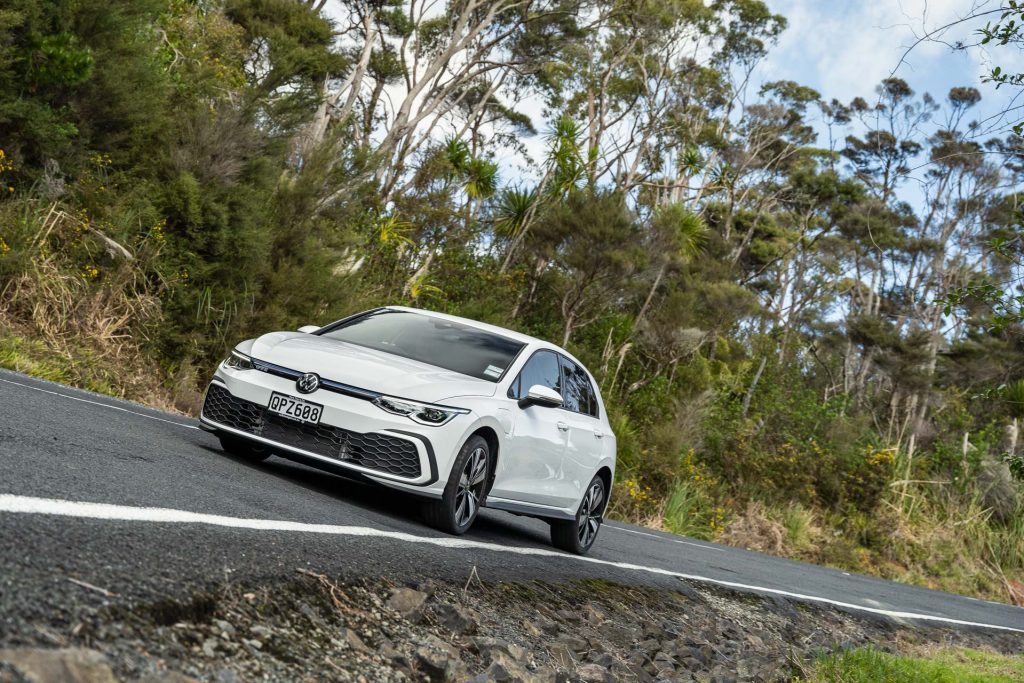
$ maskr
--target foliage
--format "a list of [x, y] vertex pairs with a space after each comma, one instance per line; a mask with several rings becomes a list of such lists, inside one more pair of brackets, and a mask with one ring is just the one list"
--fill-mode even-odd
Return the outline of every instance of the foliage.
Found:
[[925, 653], [921, 656], [905, 656], [890, 654], [871, 648], [863, 648], [829, 655], [820, 660], [807, 678], [808, 682], [879, 683], [889, 682], [896, 683], [1001, 683], [1019, 680], [1024, 674], [1024, 662], [1018, 657], [967, 649], [948, 649]]

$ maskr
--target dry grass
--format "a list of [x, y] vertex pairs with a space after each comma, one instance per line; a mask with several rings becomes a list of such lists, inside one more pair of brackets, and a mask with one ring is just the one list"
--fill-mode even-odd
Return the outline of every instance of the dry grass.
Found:
[[786, 539], [786, 527], [760, 502], [749, 502], [741, 514], [735, 515], [722, 534], [717, 540], [726, 544], [754, 551], [778, 555], [789, 555]]
[[893, 495], [873, 514], [828, 515], [793, 504], [777, 508], [754, 502], [733, 517], [725, 530], [716, 540], [742, 548], [864, 573], [915, 585], [1017, 604], [1024, 605], [1024, 519], [1019, 515], [1008, 524], [996, 523], [974, 497], [960, 497], [949, 492], [908, 488], [906, 494], [917, 498], [913, 506], [898, 505], [902, 493]]
[[[88, 221], [61, 210], [55, 203], [43, 208], [22, 204], [20, 216], [12, 211], [2, 217], [11, 234], [6, 238], [19, 260], [16, 268], [6, 267], [0, 280], [0, 365], [29, 374], [143, 402], [168, 410], [192, 412], [198, 399], [194, 388], [195, 370], [187, 366], [167, 374], [143, 353], [151, 329], [161, 321], [160, 293], [165, 285], [147, 266], [159, 255], [159, 245], [139, 244], [136, 255], [97, 230]], [[82, 262], [104, 264], [102, 271], [98, 267], [78, 265]]]

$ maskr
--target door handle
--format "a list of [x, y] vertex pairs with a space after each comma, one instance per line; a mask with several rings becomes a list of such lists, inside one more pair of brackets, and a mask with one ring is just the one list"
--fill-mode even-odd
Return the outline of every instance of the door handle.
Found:
[[557, 424], [558, 429], [562, 431], [568, 431], [569, 427], [567, 423], [559, 421]]
[[594, 429], [594, 434], [596, 438], [601, 439], [604, 437], [604, 433], [602, 431]]

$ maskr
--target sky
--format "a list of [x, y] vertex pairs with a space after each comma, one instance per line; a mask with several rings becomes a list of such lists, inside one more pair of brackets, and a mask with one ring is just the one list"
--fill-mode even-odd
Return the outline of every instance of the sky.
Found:
[[[827, 100], [834, 98], [846, 103], [854, 96], [862, 96], [871, 104], [876, 84], [893, 74], [904, 79], [916, 92], [927, 92], [937, 99], [943, 99], [952, 86], [975, 86], [981, 91], [983, 99], [976, 109], [977, 119], [983, 119], [1003, 109], [1013, 95], [1009, 88], [998, 90], [980, 81], [991, 68], [993, 57], [1004, 68], [1024, 70], [1018, 51], [1012, 48], [1004, 48], [992, 53], [980, 47], [967, 51], [954, 51], [945, 44], [932, 40], [920, 43], [907, 52], [918, 38], [966, 15], [974, 8], [984, 10], [998, 7], [996, 0], [765, 0], [772, 10], [787, 17], [789, 26], [755, 74], [762, 82], [785, 79], [813, 87]], [[935, 37], [950, 42], [958, 40], [977, 42], [975, 31], [985, 22], [975, 21], [969, 24], [955, 26]]]

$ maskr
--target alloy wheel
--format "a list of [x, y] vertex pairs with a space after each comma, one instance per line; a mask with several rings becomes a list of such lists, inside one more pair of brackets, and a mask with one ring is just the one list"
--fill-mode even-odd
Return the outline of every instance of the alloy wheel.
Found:
[[459, 480], [455, 498], [455, 523], [460, 527], [467, 525], [474, 517], [479, 508], [487, 473], [488, 458], [484, 448], [478, 447], [472, 451]]
[[588, 490], [582, 503], [578, 523], [578, 536], [580, 544], [583, 548], [588, 548], [592, 543], [598, 532], [601, 522], [601, 514], [604, 497], [603, 484], [600, 479], [595, 479]]

